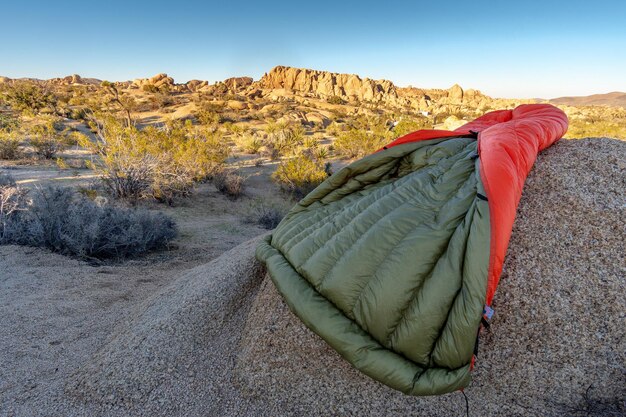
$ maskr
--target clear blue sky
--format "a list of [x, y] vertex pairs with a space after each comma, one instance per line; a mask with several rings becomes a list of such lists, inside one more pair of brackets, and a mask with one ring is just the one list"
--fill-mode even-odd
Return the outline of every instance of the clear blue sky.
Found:
[[386, 78], [401, 86], [446, 88], [455, 83], [499, 97], [550, 97], [599, 93], [626, 89], [626, 1], [437, 1], [279, 1], [117, 1], [19, 1], [3, 0], [0, 6], [0, 76], [48, 78], [73, 74], [111, 80], [127, 80], [166, 72], [181, 83], [191, 79], [219, 80], [232, 76], [250, 75], [256, 79], [277, 64], [359, 74], [373, 78]]

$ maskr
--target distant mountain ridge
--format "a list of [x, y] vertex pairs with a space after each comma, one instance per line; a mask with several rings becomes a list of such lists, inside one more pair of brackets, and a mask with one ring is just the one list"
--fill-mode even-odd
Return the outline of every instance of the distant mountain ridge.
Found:
[[622, 107], [626, 108], [626, 92], [619, 92], [613, 92], [602, 94], [596, 94], [585, 96], [574, 96], [554, 98], [549, 100], [549, 103], [576, 106], [584, 106], [599, 105], [617, 107]]

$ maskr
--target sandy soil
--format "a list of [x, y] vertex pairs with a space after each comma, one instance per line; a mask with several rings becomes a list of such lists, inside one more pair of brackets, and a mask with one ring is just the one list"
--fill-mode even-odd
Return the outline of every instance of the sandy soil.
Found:
[[[248, 241], [216, 258], [223, 250], [262, 232], [237, 220], [244, 204], [228, 201], [208, 187], [186, 206], [171, 209], [178, 214], [183, 236], [173, 253], [153, 254], [125, 264], [94, 266], [37, 249], [17, 247], [0, 247], [0, 392], [0, 416], [189, 415], [251, 416], [316, 415], [417, 415], [440, 416], [463, 415], [466, 407], [461, 393], [427, 398], [406, 397], [371, 380], [353, 369], [291, 314], [253, 255], [258, 238]], [[626, 260], [626, 165], [626, 143], [603, 138], [560, 142], [541, 154], [524, 190], [497, 298], [492, 328], [481, 337], [479, 358], [472, 385], [465, 391], [470, 401], [470, 415], [507, 416], [616, 416], [626, 414]], [[270, 191], [254, 188], [259, 195]]]

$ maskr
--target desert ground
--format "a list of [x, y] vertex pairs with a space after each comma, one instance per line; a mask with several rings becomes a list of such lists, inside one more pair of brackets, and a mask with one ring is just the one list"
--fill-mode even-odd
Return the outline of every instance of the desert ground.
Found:
[[[443, 416], [465, 415], [465, 400], [461, 393], [419, 398], [402, 395], [358, 373], [307, 328], [289, 310], [254, 256], [255, 243], [270, 230], [258, 221], [260, 208], [269, 206], [283, 215], [299, 196], [273, 175], [284, 164], [303, 155], [324, 170], [336, 171], [372, 148], [343, 153], [336, 141], [359, 129], [365, 141], [385, 131], [384, 142], [394, 138], [393, 124], [406, 123], [408, 128], [455, 128], [490, 109], [514, 107], [524, 101], [495, 99], [455, 86], [448, 90], [399, 89], [388, 82], [345, 78], [343, 90], [326, 90], [308, 80], [343, 75], [309, 74], [300, 78], [290, 76], [290, 68], [278, 67], [258, 82], [242, 77], [214, 84], [198, 81], [179, 85], [165, 75], [116, 84], [116, 93], [133, 100], [131, 116], [137, 127], [160, 126], [171, 120], [190, 120], [190, 129], [208, 126], [229, 148], [219, 169], [238, 174], [244, 185], [235, 195], [219, 189], [211, 179], [194, 180], [189, 192], [166, 203], [151, 195], [131, 202], [109, 195], [100, 183], [104, 174], [89, 164], [100, 157], [86, 143], [99, 143], [98, 130], [78, 111], [97, 98], [101, 109], [123, 120], [126, 107], [116, 104], [95, 80], [72, 77], [41, 82], [42, 88], [70, 96], [57, 116], [62, 131], [80, 132], [88, 142], [70, 142], [49, 159], [38, 157], [26, 128], [49, 114], [21, 114], [20, 157], [0, 161], [0, 171], [13, 177], [17, 186], [31, 193], [44, 186], [60, 186], [104, 198], [107, 204], [164, 213], [175, 221], [178, 235], [163, 248], [128, 259], [97, 259], [65, 255], [45, 247], [0, 244], [0, 416], [189, 415], [252, 416], [321, 415], [354, 416], [405, 415]], [[572, 122], [571, 134], [540, 154], [525, 186], [494, 307], [496, 311], [490, 330], [483, 332], [472, 384], [465, 390], [471, 415], [506, 416], [616, 416], [626, 414], [626, 226], [626, 141], [622, 140], [626, 109], [562, 105]], [[294, 150], [274, 152], [275, 129], [299, 133]], [[9, 104], [0, 109], [10, 117], [19, 117]], [[251, 138], [260, 142], [248, 150]]]

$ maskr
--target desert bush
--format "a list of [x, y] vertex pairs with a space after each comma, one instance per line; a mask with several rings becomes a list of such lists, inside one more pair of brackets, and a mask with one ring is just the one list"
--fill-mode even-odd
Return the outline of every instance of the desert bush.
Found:
[[150, 95], [149, 100], [148, 98], [150, 104], [151, 110], [157, 110], [162, 111], [168, 106], [173, 105], [174, 101], [170, 95], [166, 93], [161, 92], [157, 92]]
[[303, 147], [307, 149], [315, 149], [319, 146], [319, 142], [320, 138], [316, 136], [308, 136], [304, 138], [303, 143]]
[[218, 124], [224, 122], [224, 120], [220, 113], [220, 108], [216, 106], [211, 103], [206, 102], [202, 102], [197, 104], [197, 109], [193, 113], [194, 117], [197, 119], [200, 124], [209, 126]]
[[10, 176], [0, 172], [0, 243], [3, 243], [12, 232], [12, 224], [9, 222], [14, 218], [19, 215], [19, 212], [25, 210], [27, 206], [27, 203], [25, 197], [25, 192], [16, 186], [15, 180]]
[[224, 123], [225, 130], [229, 133], [236, 135], [240, 135], [245, 134], [250, 130], [250, 127], [245, 125], [232, 123], [233, 122], [228, 122], [230, 123]]
[[423, 129], [431, 129], [433, 128], [432, 124], [429, 119], [425, 117], [419, 118], [408, 118], [402, 117], [393, 129], [394, 136], [400, 137], [412, 132]]
[[53, 118], [46, 118], [41, 122], [33, 126], [29, 129], [30, 137], [29, 142], [38, 156], [47, 159], [51, 159], [55, 157], [57, 153], [64, 149], [66, 145], [66, 140], [65, 133], [60, 131], [60, 127], [57, 120]]
[[285, 123], [278, 123], [270, 129], [267, 137], [264, 141], [264, 146], [268, 149], [271, 154], [276, 154], [279, 156], [284, 156], [294, 154], [303, 143], [306, 132], [301, 124], [293, 125]]
[[0, 160], [12, 160], [17, 159], [21, 156], [20, 145], [20, 140], [15, 133], [11, 132], [11, 133], [0, 130]]
[[238, 174], [231, 171], [223, 170], [223, 171], [216, 173], [213, 178], [213, 184], [216, 186], [217, 190], [231, 199], [235, 199], [239, 198], [242, 194], [244, 190], [244, 186], [245, 178]]
[[97, 154], [98, 158], [92, 161], [91, 168], [100, 174], [104, 185], [114, 197], [133, 200], [149, 197], [172, 204], [175, 198], [189, 194], [194, 183], [208, 179], [221, 169], [228, 155], [228, 148], [219, 134], [210, 132], [200, 127], [193, 126], [190, 121], [173, 121], [161, 128], [151, 126], [141, 130], [134, 126], [126, 127], [113, 117], [105, 117], [99, 121], [98, 133], [101, 141], [95, 142], [83, 139], [81, 144]]
[[345, 102], [341, 97], [337, 96], [331, 96], [327, 101], [328, 103], [337, 105], [341, 105], [345, 104]]
[[390, 141], [387, 136], [379, 134], [362, 129], [357, 129], [353, 128], [346, 132], [341, 133], [338, 138], [334, 141], [334, 148], [339, 155], [350, 158], [361, 157], [370, 154], [383, 146]]
[[[176, 225], [172, 219], [161, 213], [156, 213], [143, 209], [129, 209], [98, 204], [68, 188], [49, 187], [35, 190], [27, 205], [22, 204], [21, 208], [6, 216], [0, 243], [5, 244], [17, 244], [44, 247], [63, 254], [87, 258], [121, 258], [135, 256], [150, 250], [165, 247], [176, 235]], [[12, 189], [20, 191], [19, 186]]]
[[134, 97], [118, 89], [115, 83], [104, 81], [100, 84], [103, 90], [102, 101], [97, 105], [103, 110], [107, 110], [111, 112], [118, 112], [123, 113], [127, 128], [133, 125], [132, 113], [137, 109], [138, 104]]
[[48, 88], [31, 81], [16, 81], [3, 88], [2, 97], [5, 102], [14, 110], [25, 114], [33, 116], [41, 112], [45, 109], [49, 109], [54, 111], [57, 103], [57, 98]]
[[338, 137], [341, 133], [345, 131], [345, 125], [337, 123], [338, 122], [334, 121], [326, 128], [326, 133], [331, 136], [336, 137]]
[[245, 133], [240, 135], [235, 136], [234, 140], [236, 145], [244, 152], [250, 154], [257, 154], [260, 150], [263, 145], [263, 139], [255, 133]]
[[602, 120], [594, 120], [593, 116], [589, 115], [582, 118], [570, 118], [569, 126], [566, 136], [570, 138], [603, 137], [609, 137], [613, 138], [626, 139], [626, 117], [622, 118], [614, 118], [609, 116]]
[[159, 88], [155, 85], [151, 83], [146, 83], [148, 84], [145, 84], [141, 87], [142, 91], [152, 93], [157, 93], [159, 92]]
[[69, 118], [75, 120], [84, 120], [87, 118], [87, 114], [85, 109], [83, 108], [74, 108], [70, 110], [68, 117]]
[[315, 159], [320, 160], [324, 160], [328, 158], [329, 154], [329, 149], [330, 148], [321, 146], [314, 149], [312, 154], [314, 158]]
[[278, 182], [283, 190], [290, 192], [297, 198], [303, 197], [324, 181], [328, 176], [328, 172], [322, 162], [314, 159], [306, 155], [300, 155], [281, 163], [272, 175], [273, 179]]
[[280, 130], [286, 129], [288, 127], [288, 123], [282, 122], [269, 122], [265, 128], [265, 132], [269, 135], [275, 133]]
[[243, 220], [247, 223], [260, 225], [262, 227], [269, 230], [276, 228], [282, 220], [289, 210], [289, 206], [284, 202], [280, 203], [261, 200], [255, 200], [249, 208]]
[[20, 126], [20, 120], [17, 118], [9, 114], [0, 113], [0, 131], [9, 132], [13, 132], [18, 130]]

